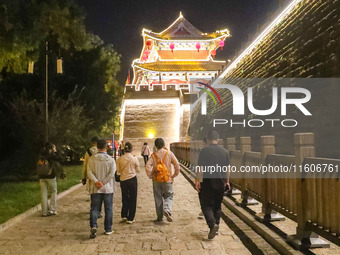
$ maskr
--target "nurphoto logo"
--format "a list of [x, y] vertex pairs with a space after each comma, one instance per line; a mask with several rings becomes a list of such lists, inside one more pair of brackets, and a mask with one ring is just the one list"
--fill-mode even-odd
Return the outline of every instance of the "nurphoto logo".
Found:
[[[254, 105], [255, 97], [253, 91], [254, 87], [248, 87], [246, 95], [238, 86], [229, 84], [218, 84], [213, 87], [200, 81], [198, 84], [207, 88], [199, 87], [196, 88], [203, 92], [195, 103], [201, 102], [201, 115], [207, 115], [207, 94], [212, 99], [215, 105], [218, 105], [212, 93], [205, 88], [210, 89], [215, 95], [219, 101], [221, 106], [223, 105], [221, 98], [216, 89], [228, 90], [231, 94], [232, 98], [232, 108], [233, 116], [245, 116], [245, 102], [246, 102], [249, 112], [254, 115], [261, 116], [269, 116], [277, 111], [280, 103], [280, 116], [287, 116], [287, 105], [293, 105], [298, 109], [306, 116], [312, 116], [311, 112], [303, 105], [309, 102], [311, 98], [311, 94], [308, 89], [299, 87], [272, 87], [271, 94], [271, 106], [267, 109], [256, 109]], [[224, 119], [213, 119], [213, 127], [220, 125], [225, 125], [229, 123], [231, 127], [238, 125], [253, 127], [262, 127], [266, 123], [270, 123], [273, 128], [276, 122], [280, 122], [282, 127], [296, 127], [298, 124], [297, 120], [293, 119], [250, 119], [236, 122], [236, 121]], [[294, 97], [290, 97], [293, 93]]]

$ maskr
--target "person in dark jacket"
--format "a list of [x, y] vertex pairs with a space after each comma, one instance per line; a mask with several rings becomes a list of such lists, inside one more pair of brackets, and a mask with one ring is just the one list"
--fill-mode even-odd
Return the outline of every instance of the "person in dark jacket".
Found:
[[[64, 179], [65, 175], [62, 170], [61, 166], [58, 161], [62, 160], [57, 153], [56, 146], [51, 143], [46, 143], [43, 148], [39, 156], [39, 160], [47, 160], [48, 164], [49, 170], [48, 174], [43, 175], [39, 175], [39, 178], [41, 190], [41, 198], [42, 216], [44, 217], [48, 216], [57, 215], [57, 185], [56, 178], [57, 172], [61, 171], [61, 177]], [[51, 195], [50, 204], [48, 204], [48, 191], [51, 190]]]
[[200, 152], [197, 165], [201, 169], [196, 174], [195, 187], [199, 194], [200, 205], [208, 226], [210, 230], [208, 235], [208, 239], [211, 240], [215, 237], [218, 232], [221, 214], [221, 205], [226, 185], [230, 189], [229, 178], [229, 173], [221, 171], [211, 172], [206, 170], [212, 167], [218, 166], [221, 168], [229, 166], [230, 162], [228, 151], [218, 144], [219, 134], [215, 131], [210, 131], [207, 136], [207, 140], [208, 146], [204, 147]]

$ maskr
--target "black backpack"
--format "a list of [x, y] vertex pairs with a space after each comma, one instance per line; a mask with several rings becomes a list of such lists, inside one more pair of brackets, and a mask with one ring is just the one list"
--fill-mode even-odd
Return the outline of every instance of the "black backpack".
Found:
[[46, 143], [42, 149], [40, 154], [39, 159], [37, 163], [37, 174], [40, 176], [48, 176], [52, 174], [52, 166], [51, 162], [49, 162], [48, 158], [54, 153], [53, 150], [53, 144], [49, 143]]
[[51, 175], [52, 171], [52, 170], [49, 163], [47, 159], [44, 159], [42, 158], [38, 160], [37, 165], [37, 174], [41, 176], [46, 176]]

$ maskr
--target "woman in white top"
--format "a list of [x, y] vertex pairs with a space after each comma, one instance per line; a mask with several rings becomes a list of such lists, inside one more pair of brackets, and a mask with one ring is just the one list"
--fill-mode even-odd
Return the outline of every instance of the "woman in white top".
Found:
[[121, 212], [122, 222], [123, 224], [125, 222], [129, 224], [133, 223], [136, 211], [137, 195], [137, 180], [136, 173], [140, 171], [139, 165], [139, 161], [135, 156], [131, 154], [133, 148], [131, 143], [127, 142], [124, 147], [124, 155], [118, 158], [117, 163], [117, 172], [120, 176], [120, 183], [122, 194], [122, 208]]
[[143, 156], [145, 165], [146, 165], [147, 162], [151, 153], [150, 148], [149, 148], [147, 143], [145, 142], [141, 149], [141, 155]]

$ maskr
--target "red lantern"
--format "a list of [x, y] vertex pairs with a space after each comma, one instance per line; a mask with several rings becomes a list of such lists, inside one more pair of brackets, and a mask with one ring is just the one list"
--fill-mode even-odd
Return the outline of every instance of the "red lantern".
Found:
[[198, 50], [199, 53], [199, 50], [201, 47], [200, 43], [197, 43], [196, 45], [196, 49]]
[[212, 50], [211, 53], [213, 57], [214, 59], [216, 55], [216, 50]]
[[142, 58], [143, 61], [146, 61], [148, 57], [147, 53], [146, 55], [145, 53]]
[[152, 43], [152, 42], [149, 38], [146, 42], [146, 46], [147, 46], [149, 50], [150, 48], [150, 47]]
[[219, 42], [219, 44], [221, 48], [222, 51], [225, 44], [223, 40], [221, 39]]
[[150, 53], [150, 50], [146, 50], [145, 53], [147, 55], [151, 54]]
[[172, 42], [170, 45], [171, 52], [173, 52], [173, 50], [175, 46], [174, 42], [173, 44]]

